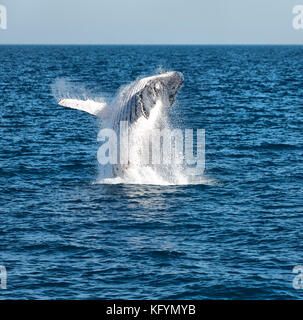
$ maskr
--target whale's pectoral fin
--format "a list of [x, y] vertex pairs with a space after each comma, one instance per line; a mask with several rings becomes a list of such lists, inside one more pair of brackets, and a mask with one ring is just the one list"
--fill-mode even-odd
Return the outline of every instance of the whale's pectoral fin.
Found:
[[88, 100], [68, 99], [62, 99], [58, 101], [58, 104], [62, 106], [84, 111], [91, 114], [99, 117], [103, 119], [108, 118], [110, 113], [110, 107], [109, 109], [106, 103], [98, 102], [92, 100]]

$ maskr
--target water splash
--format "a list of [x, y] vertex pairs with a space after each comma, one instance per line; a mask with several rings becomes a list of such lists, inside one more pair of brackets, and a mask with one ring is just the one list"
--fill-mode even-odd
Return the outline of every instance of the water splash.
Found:
[[[111, 165], [99, 166], [98, 178], [95, 183], [102, 184], [140, 184], [163, 185], [207, 184], [212, 185], [217, 184], [216, 181], [205, 176], [189, 176], [185, 174], [185, 165], [181, 164], [183, 159], [177, 159], [180, 161], [173, 161], [170, 165], [161, 164], [155, 165], [144, 162], [144, 149], [151, 136], [154, 129], [167, 129], [172, 131], [173, 127], [168, 118], [167, 113], [167, 109], [163, 101], [159, 100], [151, 111], [149, 118], [141, 117], [131, 126], [129, 133], [129, 143], [128, 147], [129, 157], [129, 164], [120, 176], [113, 176]], [[99, 102], [106, 100], [101, 96], [94, 96], [84, 88], [73, 84], [65, 79], [57, 79], [52, 87], [53, 95], [58, 99], [69, 97], [70, 98], [84, 98]], [[101, 119], [99, 123], [100, 129], [105, 128], [114, 128], [114, 116], [125, 103], [133, 93], [139, 80], [137, 80], [121, 88], [116, 96], [111, 99], [108, 104], [112, 111], [112, 117], [105, 120]], [[127, 147], [120, 145], [120, 152], [127, 152]]]
[[[152, 135], [153, 130], [158, 129], [167, 129], [172, 131], [173, 127], [168, 118], [167, 113], [167, 109], [163, 101], [159, 100], [151, 111], [149, 118], [141, 117], [131, 126], [129, 134], [129, 146], [123, 150], [123, 145], [121, 152], [129, 152], [129, 164], [122, 176], [114, 177], [108, 177], [111, 169], [108, 166], [107, 170], [101, 169], [97, 183], [112, 184], [141, 184], [164, 185], [176, 185], [199, 184], [215, 184], [215, 181], [204, 176], [195, 177], [184, 175], [185, 166], [176, 163], [182, 163], [182, 161], [176, 161], [169, 165], [159, 164], [160, 165], [145, 164], [144, 150]], [[113, 108], [118, 108], [125, 103], [125, 100], [136, 85], [135, 82], [127, 86], [123, 87], [118, 94], [113, 100]], [[179, 156], [184, 157], [183, 154]]]

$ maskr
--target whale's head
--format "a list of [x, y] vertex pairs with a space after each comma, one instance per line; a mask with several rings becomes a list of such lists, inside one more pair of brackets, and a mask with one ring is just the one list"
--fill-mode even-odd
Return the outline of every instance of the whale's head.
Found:
[[174, 103], [175, 99], [175, 97], [179, 89], [182, 85], [184, 81], [183, 73], [179, 72], [170, 71], [168, 72], [162, 73], [158, 78], [156, 84], [155, 82], [155, 86], [156, 90], [158, 86], [163, 87], [164, 94], [164, 98], [168, 99], [167, 100], [166, 103], [170, 106]]
[[147, 78], [141, 80], [143, 84], [143, 89], [137, 94], [138, 100], [138, 104], [142, 111], [143, 115], [148, 119], [150, 112], [159, 100], [166, 106], [170, 106], [174, 103], [176, 95], [179, 89], [182, 85], [184, 80], [182, 72], [168, 71], [170, 72], [165, 72], [158, 75]]

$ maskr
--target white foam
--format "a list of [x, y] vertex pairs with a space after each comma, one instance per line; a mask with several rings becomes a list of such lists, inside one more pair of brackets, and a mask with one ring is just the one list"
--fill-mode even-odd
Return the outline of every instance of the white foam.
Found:
[[[162, 102], [158, 101], [156, 105], [151, 111], [149, 119], [142, 117], [131, 127], [129, 139], [133, 142], [129, 144], [129, 154], [130, 164], [124, 172], [123, 176], [113, 177], [112, 173], [112, 169], [110, 165], [100, 167], [97, 181], [94, 183], [101, 184], [136, 184], [159, 185], [178, 185], [199, 184], [216, 185], [218, 182], [204, 176], [187, 176], [184, 172], [184, 165], [175, 164], [165, 165], [153, 165], [145, 164], [143, 160], [142, 151], [153, 130], [157, 128], [173, 130], [165, 111], [166, 109]], [[145, 84], [140, 80], [124, 86], [109, 104], [113, 111], [113, 118], [106, 121], [100, 121], [101, 128], [107, 128], [112, 126], [115, 112], [121, 108], [138, 87], [141, 87]], [[104, 97], [90, 97], [91, 94], [87, 93], [82, 86], [79, 91], [75, 86], [64, 80], [58, 80], [53, 87], [53, 93], [56, 98], [67, 98], [75, 97], [75, 92], [80, 92], [81, 96], [96, 102], [104, 101]]]

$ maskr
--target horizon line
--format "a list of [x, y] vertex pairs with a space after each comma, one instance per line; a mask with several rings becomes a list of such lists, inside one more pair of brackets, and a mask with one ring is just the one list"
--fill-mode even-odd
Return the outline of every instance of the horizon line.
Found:
[[160, 46], [161, 45], [166, 46], [170, 45], [177, 46], [191, 45], [193, 46], [197, 45], [201, 46], [205, 45], [206, 46], [220, 46], [218, 45], [225, 46], [223, 45], [230, 46], [242, 46], [240, 45], [247, 46], [251, 45], [254, 46], [260, 45], [269, 46], [298, 46], [303, 45], [303, 42], [302, 44], [298, 43], [33, 43], [30, 42], [26, 43], [0, 43], [0, 46], [5, 45], [48, 45], [50, 46], [55, 45], [53, 46], [60, 45], [93, 45], [91, 46], [98, 45], [112, 45], [110, 46], [118, 45], [116, 46], [122, 45], [137, 46], [135, 45], [141, 46], [156, 45]]

